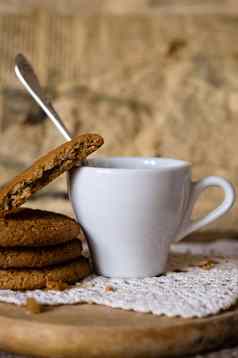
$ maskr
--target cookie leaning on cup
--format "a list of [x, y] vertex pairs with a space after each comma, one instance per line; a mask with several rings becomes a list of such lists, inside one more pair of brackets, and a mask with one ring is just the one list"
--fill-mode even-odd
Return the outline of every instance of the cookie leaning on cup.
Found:
[[23, 204], [31, 195], [48, 184], [60, 175], [76, 166], [90, 154], [97, 150], [103, 143], [103, 138], [96, 134], [84, 134], [74, 138], [70, 141], [63, 144], [39, 159], [29, 168], [17, 176], [2, 188], [0, 192], [0, 216], [4, 216], [9, 213], [13, 212], [17, 208]]

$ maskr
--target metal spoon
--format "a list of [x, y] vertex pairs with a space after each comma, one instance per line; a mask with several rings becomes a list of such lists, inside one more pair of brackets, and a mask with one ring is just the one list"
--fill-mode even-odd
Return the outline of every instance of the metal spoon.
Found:
[[18, 78], [30, 94], [47, 115], [67, 141], [71, 140], [72, 136], [71, 135], [63, 123], [57, 112], [55, 110], [50, 102], [45, 95], [42, 89], [38, 79], [31, 65], [26, 58], [22, 54], [18, 54], [15, 59], [15, 72]]

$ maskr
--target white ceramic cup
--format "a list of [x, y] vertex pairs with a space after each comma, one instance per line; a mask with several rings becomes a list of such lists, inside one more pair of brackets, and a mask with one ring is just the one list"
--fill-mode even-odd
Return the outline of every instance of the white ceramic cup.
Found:
[[[191, 167], [190, 163], [178, 160], [170, 159], [135, 157], [110, 157], [89, 159], [84, 165], [70, 172], [68, 184], [69, 195], [77, 220], [82, 226], [86, 233], [96, 272], [101, 275], [109, 277], [137, 278], [157, 275], [165, 271], [167, 262], [170, 244], [180, 240], [190, 233], [205, 226], [226, 213], [232, 206], [235, 200], [235, 191], [231, 183], [221, 177], [213, 176], [206, 177], [196, 182], [191, 182]], [[224, 191], [224, 201], [215, 209], [201, 219], [196, 221], [191, 220], [192, 211], [196, 200], [201, 192], [211, 186], [220, 186]]]

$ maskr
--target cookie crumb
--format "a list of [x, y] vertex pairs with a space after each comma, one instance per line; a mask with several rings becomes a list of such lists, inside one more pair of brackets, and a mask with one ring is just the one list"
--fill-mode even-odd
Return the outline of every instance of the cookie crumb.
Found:
[[26, 302], [24, 306], [25, 306], [26, 310], [28, 313], [37, 314], [42, 312], [43, 308], [43, 306], [33, 298], [27, 298]]
[[209, 260], [204, 260], [198, 263], [196, 266], [205, 270], [209, 270], [213, 268], [215, 265], [219, 263], [218, 261], [211, 259], [207, 259]]
[[62, 291], [69, 287], [69, 286], [66, 282], [60, 281], [47, 280], [47, 282], [46, 286], [48, 290], [55, 290]]
[[105, 289], [106, 292], [114, 292], [115, 290], [115, 288], [111, 286], [106, 286]]

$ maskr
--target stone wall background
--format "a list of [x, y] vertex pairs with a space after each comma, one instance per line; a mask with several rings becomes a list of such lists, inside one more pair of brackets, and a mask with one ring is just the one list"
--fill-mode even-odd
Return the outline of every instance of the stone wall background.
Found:
[[[14, 58], [18, 51], [26, 54], [33, 64], [49, 96], [69, 128], [74, 134], [87, 131], [99, 132], [105, 139], [105, 144], [99, 153], [109, 155], [157, 155], [183, 159], [193, 162], [194, 180], [206, 175], [223, 175], [238, 186], [238, 49], [237, 45], [238, 31], [238, 4], [233, 1], [182, 1], [133, 1], [123, 2], [97, 1], [89, 3], [82, 1], [59, 1], [54, 9], [51, 1], [21, 1], [21, 7], [18, 1], [0, 2], [0, 47], [1, 51], [0, 74], [0, 181], [2, 185], [19, 171], [31, 164], [34, 159], [63, 142], [63, 138], [35, 105], [16, 79], [13, 68]], [[70, 205], [65, 199], [65, 178], [60, 178], [36, 196], [29, 205], [71, 213]], [[223, 197], [215, 188], [204, 194], [197, 206], [198, 214], [210, 209]], [[229, 229], [237, 230], [237, 205], [231, 213], [210, 228]]]

